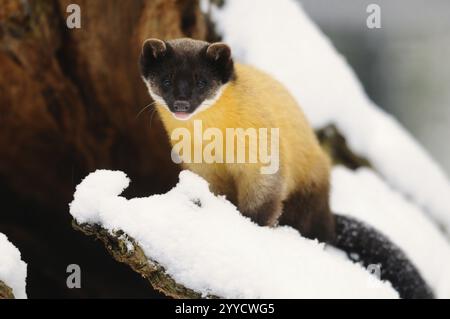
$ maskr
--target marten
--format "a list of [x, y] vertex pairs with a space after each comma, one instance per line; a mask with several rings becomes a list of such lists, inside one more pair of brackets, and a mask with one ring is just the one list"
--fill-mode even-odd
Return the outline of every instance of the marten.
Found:
[[[196, 173], [209, 182], [211, 191], [218, 195], [223, 195], [235, 205], [242, 214], [262, 226], [288, 225], [298, 230], [302, 236], [327, 243], [343, 250], [352, 258], [365, 265], [381, 264], [381, 279], [389, 280], [402, 298], [432, 298], [433, 294], [418, 271], [401, 250], [376, 230], [352, 218], [332, 213], [329, 205], [330, 181], [330, 160], [322, 149], [314, 132], [298, 104], [283, 85], [267, 74], [253, 67], [233, 62], [231, 47], [224, 43], [212, 43], [185, 38], [166, 41], [151, 38], [144, 42], [140, 58], [141, 75], [155, 104], [169, 137], [176, 128], [186, 128], [194, 135], [194, 121], [201, 120], [204, 128], [216, 128], [225, 135], [226, 128], [279, 128], [279, 170], [273, 174], [261, 174], [259, 163], [222, 163], [184, 162], [183, 167]], [[192, 148], [198, 147], [192, 141]]]

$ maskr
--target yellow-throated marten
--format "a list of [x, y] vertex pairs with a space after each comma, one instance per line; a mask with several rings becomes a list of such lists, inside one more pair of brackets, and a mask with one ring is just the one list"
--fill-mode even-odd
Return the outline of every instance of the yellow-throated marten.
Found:
[[[189, 39], [180, 39], [168, 41], [149, 39], [144, 44], [140, 59], [141, 73], [166, 129], [169, 134], [177, 128], [185, 128], [193, 132], [194, 120], [201, 120], [204, 128], [216, 128], [225, 134], [226, 128], [279, 128], [279, 170], [274, 174], [261, 174], [259, 164], [213, 163], [183, 163], [184, 167], [197, 173], [208, 181], [213, 192], [224, 195], [237, 206], [241, 213], [263, 226], [289, 225], [299, 230], [303, 236], [324, 241], [355, 255], [365, 264], [381, 263], [382, 278], [390, 280], [404, 298], [424, 298], [433, 296], [418, 272], [400, 250], [372, 228], [351, 218], [332, 214], [329, 206], [330, 162], [320, 146], [313, 131], [295, 100], [281, 84], [268, 75], [252, 67], [234, 63], [231, 54], [231, 49], [224, 43], [210, 43]], [[407, 267], [408, 273], [403, 273]]]

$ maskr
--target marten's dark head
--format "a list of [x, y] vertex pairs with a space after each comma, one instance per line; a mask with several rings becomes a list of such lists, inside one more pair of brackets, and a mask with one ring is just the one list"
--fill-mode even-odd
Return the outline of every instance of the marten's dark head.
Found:
[[220, 96], [226, 84], [234, 78], [234, 68], [230, 49], [225, 43], [215, 43], [211, 44], [201, 41], [189, 39], [181, 39], [166, 41], [155, 39], [149, 39], [144, 42], [140, 59], [140, 64], [142, 76], [149, 90], [151, 97], [158, 103], [167, 106], [177, 119], [188, 120], [194, 113], [202, 111], [213, 105]]

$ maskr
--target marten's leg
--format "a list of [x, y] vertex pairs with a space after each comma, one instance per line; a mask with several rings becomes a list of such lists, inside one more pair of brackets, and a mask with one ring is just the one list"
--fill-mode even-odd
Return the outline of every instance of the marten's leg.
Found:
[[281, 180], [279, 174], [267, 175], [261, 174], [259, 170], [250, 169], [242, 172], [240, 175], [235, 177], [235, 182], [237, 190], [237, 205], [239, 210], [243, 215], [248, 217], [261, 226], [274, 226], [277, 222], [282, 210], [282, 200], [281, 196], [282, 192], [281, 186], [282, 186]]
[[314, 185], [310, 187], [306, 187], [291, 194], [288, 197], [283, 203], [283, 212], [280, 218], [279, 225], [288, 225], [299, 230], [302, 236], [313, 239], [318, 239], [319, 241], [333, 243], [335, 236], [335, 226], [334, 219], [329, 207], [329, 185]]
[[212, 164], [197, 164], [193, 163], [188, 165], [185, 165], [184, 169], [188, 169], [197, 174], [203, 178], [209, 183], [209, 187], [210, 191], [216, 195], [225, 195], [228, 200], [233, 203], [237, 205], [236, 201], [236, 197], [234, 181], [233, 177], [222, 168], [218, 165]]

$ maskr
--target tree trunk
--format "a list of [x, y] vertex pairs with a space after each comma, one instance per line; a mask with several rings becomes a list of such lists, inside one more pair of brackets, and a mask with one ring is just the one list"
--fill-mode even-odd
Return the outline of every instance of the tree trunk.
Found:
[[157, 180], [167, 185], [174, 180], [176, 172], [168, 155], [165, 135], [157, 118], [151, 122], [147, 113], [136, 119], [139, 110], [149, 104], [150, 99], [140, 78], [137, 63], [141, 44], [147, 37], [171, 38], [190, 36], [197, 38], [206, 38], [206, 24], [197, 7], [197, 1], [170, 1], [164, 0], [142, 1], [77, 1], [81, 9], [81, 29], [68, 29], [65, 23], [66, 15], [65, 10], [72, 0], [48, 1], [22, 1], [0, 0], [0, 5], [3, 9], [0, 15], [0, 73], [7, 75], [0, 78], [0, 130], [0, 146], [2, 153], [0, 160], [0, 173], [7, 184], [19, 192], [40, 200], [47, 205], [55, 205], [54, 198], [70, 198], [74, 185], [87, 172], [100, 167], [121, 168], [141, 180]]

